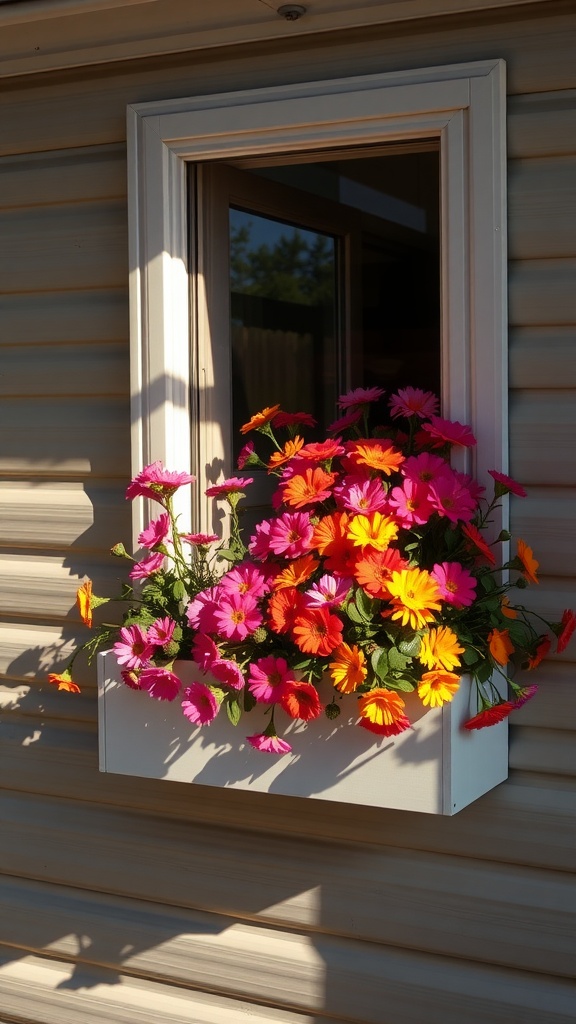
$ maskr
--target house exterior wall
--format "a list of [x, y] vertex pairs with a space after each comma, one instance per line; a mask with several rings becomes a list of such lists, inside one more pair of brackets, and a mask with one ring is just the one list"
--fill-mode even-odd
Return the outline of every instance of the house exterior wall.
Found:
[[130, 515], [122, 495], [130, 473], [125, 122], [126, 105], [146, 100], [497, 57], [507, 61], [509, 102], [510, 411], [511, 473], [530, 490], [526, 501], [512, 503], [513, 528], [536, 550], [543, 580], [530, 599], [548, 617], [575, 603], [576, 363], [576, 17], [565, 4], [543, 3], [528, 7], [137, 60], [6, 79], [0, 92], [0, 393], [0, 669], [5, 675], [0, 690], [0, 1019], [19, 1022], [210, 1022], [402, 1024], [560, 1024], [576, 1020], [573, 984], [576, 687], [573, 649], [542, 666], [540, 695], [512, 720], [510, 780], [451, 819], [98, 774], [95, 678], [87, 671], [81, 696], [59, 694], [45, 684], [46, 673], [82, 632], [73, 604], [78, 578], [88, 572], [100, 593], [118, 576], [107, 552], [113, 541], [130, 538]]

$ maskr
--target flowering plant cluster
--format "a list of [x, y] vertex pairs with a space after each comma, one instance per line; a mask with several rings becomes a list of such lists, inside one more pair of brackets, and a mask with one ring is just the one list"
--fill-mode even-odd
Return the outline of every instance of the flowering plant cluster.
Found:
[[[270, 719], [265, 731], [247, 737], [255, 749], [283, 755], [292, 748], [277, 730], [289, 719], [337, 718], [345, 699], [361, 727], [379, 736], [395, 736], [410, 728], [404, 697], [415, 691], [424, 706], [434, 708], [452, 700], [467, 673], [477, 691], [478, 711], [463, 727], [472, 731], [501, 721], [535, 694], [537, 686], [520, 681], [519, 670], [535, 668], [550, 651], [555, 636], [557, 652], [565, 648], [576, 626], [576, 613], [567, 609], [559, 622], [549, 622], [509, 598], [510, 592], [537, 583], [538, 564], [529, 546], [519, 539], [513, 557], [498, 566], [495, 552], [511, 539], [507, 531], [491, 537], [493, 514], [505, 494], [526, 495], [512, 478], [493, 470], [494, 495], [486, 500], [483, 486], [450, 466], [451, 450], [476, 444], [470, 427], [440, 418], [436, 397], [417, 388], [401, 389], [388, 400], [388, 425], [369, 432], [368, 415], [385, 392], [376, 387], [356, 389], [339, 398], [340, 414], [323, 441], [306, 443], [301, 432], [315, 425], [310, 415], [285, 413], [277, 405], [254, 415], [241, 432], [258, 434], [269, 453], [258, 454], [251, 440], [241, 450], [238, 469], [256, 467], [278, 478], [270, 515], [259, 523], [245, 546], [241, 528], [241, 500], [254, 480], [233, 476], [205, 491], [228, 509], [229, 535], [226, 543], [213, 534], [180, 533], [173, 506], [173, 494], [195, 478], [154, 463], [140, 472], [127, 488], [127, 499], [148, 498], [162, 510], [137, 539], [145, 554], [133, 559], [119, 543], [111, 552], [133, 563], [117, 600], [125, 603], [122, 624], [102, 623], [81, 649], [90, 655], [111, 644], [125, 685], [163, 701], [180, 701], [183, 714], [195, 725], [209, 725], [223, 710], [234, 725], [258, 703], [265, 705]], [[93, 610], [110, 599], [95, 596], [89, 579], [78, 589], [78, 604], [83, 622], [92, 628]], [[77, 651], [65, 671], [48, 678], [61, 688], [77, 692], [71, 669]], [[197, 679], [184, 688], [178, 673], [178, 658], [195, 665]], [[329, 700], [323, 704], [318, 683], [327, 676], [332, 684]]]

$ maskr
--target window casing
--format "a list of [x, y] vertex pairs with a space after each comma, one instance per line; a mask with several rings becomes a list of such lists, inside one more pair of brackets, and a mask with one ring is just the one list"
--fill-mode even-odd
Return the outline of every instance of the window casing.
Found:
[[[442, 406], [445, 417], [472, 424], [479, 444], [474, 451], [461, 454], [459, 467], [483, 479], [490, 468], [506, 468], [507, 437], [504, 63], [498, 60], [456, 66], [334, 80], [144, 104], [128, 108], [131, 335], [132, 453], [134, 472], [158, 458], [168, 466], [197, 473], [202, 481], [206, 466], [227, 462], [221, 422], [230, 412], [219, 407], [218, 386], [220, 368], [228, 364], [229, 324], [215, 322], [212, 291], [221, 286], [210, 272], [210, 254], [206, 245], [189, 257], [188, 217], [197, 220], [196, 238], [210, 239], [210, 218], [219, 216], [217, 204], [209, 202], [190, 208], [186, 164], [301, 153], [427, 138], [439, 140], [441, 173], [441, 312]], [[210, 511], [201, 486], [180, 498], [181, 525], [208, 526]], [[138, 518], [133, 527], [137, 533], [144, 523]]]

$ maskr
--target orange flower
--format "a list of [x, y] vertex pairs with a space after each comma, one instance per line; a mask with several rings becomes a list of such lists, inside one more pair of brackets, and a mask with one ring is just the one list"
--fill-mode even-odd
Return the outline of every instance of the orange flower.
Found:
[[240, 429], [240, 433], [245, 434], [250, 431], [261, 427], [270, 422], [279, 410], [280, 408], [280, 403], [272, 407], [267, 407], [252, 416], [249, 422], [243, 425]]
[[528, 669], [531, 670], [535, 669], [548, 654], [551, 648], [551, 638], [546, 634], [540, 637], [534, 653], [528, 656]]
[[366, 677], [365, 657], [362, 651], [356, 645], [350, 646], [344, 642], [334, 653], [334, 660], [329, 666], [335, 688], [341, 692], [346, 693], [354, 692]]
[[399, 571], [404, 568], [408, 568], [408, 562], [403, 559], [397, 549], [388, 547], [385, 551], [369, 550], [356, 563], [354, 570], [354, 575], [358, 583], [372, 596], [383, 598], [388, 597], [387, 585], [391, 577], [392, 571]]
[[434, 616], [433, 612], [441, 609], [439, 586], [427, 571], [414, 568], [392, 573], [392, 577], [388, 585], [388, 590], [391, 596], [394, 610], [391, 619], [401, 619], [402, 626], [408, 625], [415, 630], [422, 628], [428, 622], [433, 621]]
[[277, 451], [272, 454], [268, 463], [268, 469], [272, 470], [284, 464], [294, 457], [304, 445], [304, 438], [297, 436], [292, 440], [288, 440], [280, 451]]
[[297, 617], [292, 631], [294, 642], [303, 652], [325, 656], [330, 654], [342, 644], [342, 621], [323, 607], [318, 609], [307, 609]]
[[328, 473], [319, 467], [305, 469], [302, 473], [294, 474], [282, 488], [283, 500], [292, 507], [299, 508], [322, 501], [330, 496], [332, 486], [337, 477], [337, 473]]
[[305, 681], [288, 680], [282, 685], [279, 698], [279, 702], [284, 711], [292, 718], [308, 721], [316, 718], [323, 712], [323, 706], [320, 701], [317, 689], [313, 684]]
[[421, 663], [431, 670], [438, 670], [443, 669], [450, 673], [452, 669], [460, 665], [458, 655], [464, 653], [464, 648], [459, 644], [457, 635], [448, 627], [442, 626], [431, 630], [423, 636], [418, 657]]
[[348, 453], [351, 460], [357, 465], [366, 465], [387, 475], [399, 469], [400, 465], [405, 461], [404, 455], [394, 447], [391, 441], [383, 440], [364, 440], [355, 443]]
[[538, 561], [534, 558], [532, 550], [522, 539], [519, 539], [517, 545], [517, 554], [523, 566], [523, 575], [530, 581], [536, 584], [539, 582], [536, 574], [539, 566]]
[[501, 602], [501, 612], [503, 616], [513, 619], [517, 618], [517, 612], [514, 607], [511, 606], [508, 597], [504, 596]]
[[74, 693], [78, 693], [81, 692], [79, 686], [73, 682], [70, 671], [71, 670], [67, 669], [61, 674], [52, 673], [48, 675], [48, 681], [50, 684], [57, 685], [58, 690], [63, 690]]
[[438, 707], [452, 700], [460, 685], [460, 678], [457, 674], [447, 671], [436, 670], [424, 673], [418, 688], [418, 694], [425, 706]]
[[93, 620], [92, 617], [92, 582], [89, 578], [78, 588], [76, 596], [77, 605], [83, 622], [87, 627], [91, 628]]
[[344, 549], [348, 550], [349, 546], [346, 539], [349, 519], [348, 513], [338, 512], [321, 518], [315, 527], [311, 545], [322, 555], [331, 555]]
[[493, 629], [487, 638], [491, 655], [497, 663], [503, 666], [507, 664], [509, 657], [514, 651], [514, 647], [512, 643], [507, 629], [503, 630]]
[[300, 584], [306, 581], [313, 573], [320, 563], [310, 554], [306, 554], [292, 562], [274, 578], [273, 584], [274, 590], [279, 590], [287, 588], [295, 588]]
[[304, 598], [294, 587], [279, 590], [271, 595], [268, 601], [268, 624], [273, 631], [280, 634], [288, 633], [292, 629], [296, 617], [304, 607]]
[[391, 726], [400, 720], [404, 715], [405, 702], [396, 691], [392, 691], [384, 688], [378, 688], [371, 691], [359, 699], [358, 705], [360, 716], [376, 726]]

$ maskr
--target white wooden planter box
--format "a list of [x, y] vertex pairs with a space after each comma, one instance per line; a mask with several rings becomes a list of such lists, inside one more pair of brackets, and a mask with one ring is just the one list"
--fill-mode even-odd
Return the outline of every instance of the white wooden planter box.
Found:
[[[195, 727], [182, 714], [179, 697], [175, 702], [156, 701], [145, 692], [131, 690], [123, 682], [113, 653], [98, 654], [100, 770], [104, 772], [356, 804], [449, 815], [454, 814], [507, 778], [508, 761], [507, 722], [472, 733], [462, 729], [462, 723], [476, 712], [476, 703], [465, 678], [453, 702], [441, 709], [425, 710], [416, 695], [406, 695], [407, 713], [414, 726], [396, 738], [377, 737], [354, 725], [354, 697], [343, 698], [341, 715], [335, 722], [322, 717], [307, 725], [279, 716], [288, 728], [278, 730], [293, 746], [292, 754], [278, 756], [255, 751], [245, 737], [262, 731], [267, 723], [264, 705], [243, 716], [239, 725], [233, 728], [224, 712], [209, 726]], [[178, 662], [177, 670], [185, 685], [203, 677], [193, 662]], [[332, 688], [328, 683], [326, 694], [329, 700]]]

